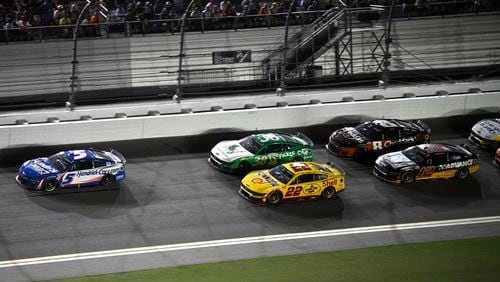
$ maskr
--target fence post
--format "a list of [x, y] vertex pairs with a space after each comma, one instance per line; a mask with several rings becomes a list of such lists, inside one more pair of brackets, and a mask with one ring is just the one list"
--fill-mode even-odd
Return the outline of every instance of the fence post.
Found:
[[396, 1], [392, 0], [392, 2], [390, 8], [388, 16], [387, 14], [388, 19], [386, 19], [386, 27], [385, 47], [383, 69], [383, 73], [381, 79], [382, 85], [387, 86], [390, 79], [390, 70], [389, 72], [390, 60], [391, 56], [389, 48], [392, 41], [391, 35], [392, 17], [392, 16]]
[[179, 63], [178, 71], [177, 86], [176, 93], [172, 99], [176, 102], [180, 102], [180, 99], [182, 99], [183, 90], [182, 89], [182, 82], [183, 78], [182, 73], [182, 66], [184, 54], [184, 33], [185, 33], [184, 29], [187, 15], [189, 12], [195, 0], [191, 0], [189, 4], [184, 12], [182, 16], [181, 23], [180, 31], [181, 35], [180, 42]]
[[6, 28], [5, 29], [5, 41], [7, 46], [9, 43], [9, 34], [8, 30], [10, 29]]
[[285, 92], [286, 88], [286, 84], [285, 82], [286, 76], [285, 71], [286, 73], [286, 66], [287, 54], [288, 44], [289, 24], [289, 20], [291, 16], [292, 11], [293, 7], [294, 9], [295, 1], [291, 1], [286, 18], [285, 25], [285, 33], [284, 42], [283, 55], [281, 64], [280, 79], [280, 87], [275, 91], [279, 94], [277, 95], [283, 96]]
[[91, 0], [85, 0], [88, 2], [81, 11], [79, 15], [76, 23], [73, 30], [73, 47], [72, 62], [71, 60], [72, 66], [72, 74], [70, 78], [71, 79], [70, 90], [70, 94], [68, 100], [67, 105], [70, 110], [73, 110], [76, 102], [75, 100], [77, 84], [78, 83], [77, 68], [78, 63], [77, 56], [78, 30], [82, 21], [83, 16], [86, 12], [91, 3]]

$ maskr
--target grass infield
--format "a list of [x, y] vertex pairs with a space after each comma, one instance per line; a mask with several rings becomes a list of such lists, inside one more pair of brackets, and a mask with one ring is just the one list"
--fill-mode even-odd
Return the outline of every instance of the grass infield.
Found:
[[133, 281], [233, 281], [241, 282], [248, 281], [305, 281], [309, 282], [332, 281], [500, 281], [500, 237], [483, 238], [388, 246], [297, 255], [262, 258], [166, 268], [59, 280], [55, 281], [118, 281], [122, 282]]

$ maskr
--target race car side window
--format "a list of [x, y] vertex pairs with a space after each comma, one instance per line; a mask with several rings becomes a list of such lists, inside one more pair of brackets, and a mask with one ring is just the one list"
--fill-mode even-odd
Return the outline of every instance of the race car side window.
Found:
[[327, 179], [327, 175], [321, 174], [315, 174], [314, 176], [314, 180], [317, 181]]
[[93, 161], [94, 163], [94, 168], [96, 168], [106, 166], [106, 162], [101, 160], [95, 160]]
[[432, 165], [438, 165], [447, 163], [447, 158], [446, 153], [437, 153], [433, 155], [431, 159], [432, 159]]
[[383, 135], [383, 139], [386, 140], [395, 140], [399, 138], [399, 130], [396, 128], [389, 128], [387, 129], [386, 129]]
[[401, 133], [401, 137], [411, 137], [415, 135], [416, 135], [416, 131], [413, 129], [408, 128], [404, 128], [404, 129]]
[[280, 151], [289, 151], [293, 150], [293, 146], [289, 144], [282, 144], [282, 150]]
[[297, 177], [294, 184], [297, 184], [310, 182], [314, 181], [314, 175], [312, 174], [305, 174]]
[[461, 160], [462, 158], [462, 156], [458, 154], [450, 153], [449, 156], [449, 160], [450, 162], [455, 161]]
[[81, 161], [77, 162], [73, 170], [85, 170], [92, 169], [93, 167], [93, 162], [91, 161]]
[[265, 154], [273, 153], [277, 153], [282, 151], [282, 145], [280, 144], [271, 144], [267, 146], [267, 147], [264, 151]]

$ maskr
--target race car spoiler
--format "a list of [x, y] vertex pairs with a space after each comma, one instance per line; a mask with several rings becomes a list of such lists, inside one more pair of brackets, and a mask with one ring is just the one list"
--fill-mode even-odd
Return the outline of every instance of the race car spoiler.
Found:
[[121, 161], [124, 165], [126, 163], [126, 159], [124, 157], [121, 153], [114, 149], [111, 149], [110, 147], [109, 151], [121, 160]]
[[478, 156], [478, 154], [471, 145], [470, 147], [469, 145], [464, 143], [465, 144], [459, 144], [460, 148], [462, 148], [465, 152], [466, 150], [466, 153], [473, 155]]
[[312, 140], [307, 136], [304, 134], [300, 132], [298, 132], [294, 135], [297, 137], [304, 140], [308, 145], [313, 146], [314, 144]]
[[340, 167], [336, 165], [332, 162], [327, 162], [327, 165], [332, 168], [336, 169], [341, 172], [341, 174], [345, 176], [346, 175], [345, 170], [344, 170]]
[[418, 120], [414, 121], [414, 122], [421, 127], [429, 134], [431, 132], [431, 128], [421, 120]]

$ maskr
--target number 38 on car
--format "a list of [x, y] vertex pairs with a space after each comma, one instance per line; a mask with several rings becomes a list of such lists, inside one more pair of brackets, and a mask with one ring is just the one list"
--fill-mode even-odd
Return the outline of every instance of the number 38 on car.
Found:
[[63, 151], [48, 157], [44, 157], [26, 161], [20, 168], [16, 180], [20, 185], [29, 190], [51, 192], [59, 188], [66, 188], [99, 185], [106, 186], [116, 181], [125, 179], [125, 158], [115, 150], [105, 151], [93, 149], [75, 150]]
[[323, 164], [312, 162], [294, 162], [280, 165], [268, 170], [256, 171], [249, 173], [242, 179], [239, 194], [251, 202], [262, 204], [277, 204], [282, 201], [295, 201], [309, 199], [320, 198], [331, 199], [338, 193], [344, 191], [345, 185], [344, 172], [332, 164]]

